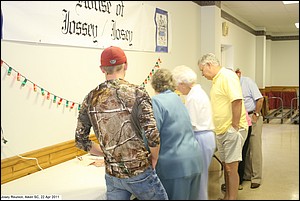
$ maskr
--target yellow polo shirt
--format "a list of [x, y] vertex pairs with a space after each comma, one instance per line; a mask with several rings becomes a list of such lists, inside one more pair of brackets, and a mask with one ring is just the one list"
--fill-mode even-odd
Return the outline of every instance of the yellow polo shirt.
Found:
[[225, 133], [232, 124], [232, 102], [238, 99], [242, 99], [242, 109], [241, 116], [239, 124], [239, 127], [242, 128], [248, 129], [248, 123], [247, 125], [246, 115], [243, 97], [242, 91], [239, 79], [237, 75], [233, 71], [226, 69], [223, 67], [213, 79], [212, 82], [212, 87], [210, 93], [212, 107], [213, 113], [213, 119], [215, 127], [215, 131], [216, 135]]

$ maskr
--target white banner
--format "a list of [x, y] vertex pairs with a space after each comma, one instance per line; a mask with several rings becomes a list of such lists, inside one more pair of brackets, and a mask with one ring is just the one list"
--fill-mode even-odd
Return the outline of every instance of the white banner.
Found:
[[169, 52], [170, 36], [170, 17], [168, 12], [149, 5], [141, 1], [1, 1], [1, 10], [3, 19], [2, 36], [2, 40], [7, 40], [49, 44], [53, 44], [84, 47], [99, 48], [104, 48], [114, 44], [126, 50], [132, 50], [158, 52]]

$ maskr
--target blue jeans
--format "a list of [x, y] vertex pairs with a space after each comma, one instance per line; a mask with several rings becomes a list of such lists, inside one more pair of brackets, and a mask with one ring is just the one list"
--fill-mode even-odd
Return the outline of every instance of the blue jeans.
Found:
[[108, 200], [130, 200], [131, 195], [133, 195], [139, 200], [168, 200], [168, 197], [166, 191], [156, 173], [157, 172], [150, 167], [146, 169], [146, 171], [136, 176], [129, 178], [117, 178], [107, 174], [105, 174], [106, 185], [107, 189], [106, 195]]

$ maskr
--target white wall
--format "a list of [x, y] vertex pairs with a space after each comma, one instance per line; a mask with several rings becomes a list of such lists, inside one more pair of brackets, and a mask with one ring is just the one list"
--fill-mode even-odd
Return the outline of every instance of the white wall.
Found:
[[[226, 20], [222, 20], [228, 22], [229, 30], [228, 36], [222, 36], [221, 41], [223, 48], [222, 56], [223, 66], [233, 65], [236, 69], [238, 67], [242, 70], [242, 74], [255, 80], [260, 88], [264, 88], [266, 86], [299, 86], [299, 40], [288, 40], [284, 41], [266, 40], [266, 43], [261, 42], [261, 36], [255, 36]], [[255, 66], [263, 61], [264, 61], [265, 65]], [[257, 54], [265, 58], [259, 58], [255, 55]], [[258, 46], [265, 49], [265, 51], [262, 50]], [[261, 55], [265, 52], [265, 55]], [[264, 68], [266, 69], [259, 69]]]
[[[1, 146], [1, 159], [24, 153], [44, 147], [74, 139], [78, 110], [74, 109], [70, 111], [64, 104], [58, 106], [45, 98], [40, 92], [33, 92], [31, 84], [26, 83], [25, 87], [21, 88], [21, 82], [17, 82], [14, 73], [10, 76], [6, 76], [7, 68], [1, 67], [1, 126], [3, 130], [3, 135], [8, 141], [7, 145]], [[30, 80], [54, 94], [76, 102], [81, 102], [86, 94], [104, 80], [104, 76], [99, 68], [102, 49], [95, 49], [49, 45], [34, 44], [15, 42], [1, 41], [1, 59]], [[199, 5], [192, 2], [175, 1], [173, 2], [146, 2], [156, 6], [169, 12], [171, 16], [172, 38], [172, 50], [169, 54], [147, 52], [125, 51], [128, 58], [129, 67], [125, 78], [132, 83], [141, 84], [149, 74], [159, 57], [162, 62], [159, 66], [170, 69], [178, 65], [185, 64], [192, 67], [197, 70], [197, 62], [199, 55], [199, 39], [197, 30], [200, 25], [198, 17], [199, 15]], [[146, 88], [152, 96], [153, 91], [149, 83]]]
[[266, 87], [271, 86], [272, 86], [271, 83], [271, 77], [272, 73], [271, 68], [271, 52], [272, 42], [271, 40], [267, 40], [266, 43], [266, 49], [267, 47], [266, 54], [266, 64], [265, 81], [265, 85]]
[[271, 86], [299, 86], [299, 41], [292, 40], [290, 41], [272, 41], [271, 54], [271, 61], [270, 65], [271, 69]]
[[224, 48], [225, 53], [222, 55], [226, 56], [226, 51], [231, 51], [231, 52], [230, 56], [227, 56], [228, 58], [224, 58], [222, 59], [227, 61], [223, 64], [223, 66], [228, 67], [230, 67], [226, 65], [233, 65], [234, 69], [239, 68], [241, 69], [243, 75], [250, 77], [255, 80], [255, 60], [256, 36], [226, 20], [222, 20], [228, 23], [228, 34], [227, 36], [223, 36], [221, 37], [222, 41], [222, 45], [226, 47], [227, 48]]
[[[75, 107], [72, 111], [63, 104], [59, 106], [41, 96], [40, 92], [34, 92], [29, 83], [24, 88], [20, 87], [21, 83], [16, 81], [16, 75], [6, 76], [7, 68], [1, 66], [1, 126], [3, 130], [3, 135], [9, 142], [3, 146], [1, 143], [1, 159], [24, 153], [73, 139], [76, 126], [78, 112]], [[86, 94], [104, 80], [104, 76], [99, 69], [101, 49], [84, 48], [53, 45], [46, 45], [15, 42], [1, 41], [1, 59], [32, 81], [53, 93], [71, 101], [81, 102]], [[172, 51], [168, 53], [125, 51], [127, 55], [129, 66], [126, 76], [127, 81], [140, 85], [149, 74], [159, 57], [162, 62], [159, 67], [172, 69], [176, 66], [184, 64], [193, 68], [198, 74], [198, 79], [208, 94], [211, 82], [202, 77], [197, 66], [197, 62], [200, 57], [200, 47], [201, 43], [200, 34], [200, 26], [202, 21], [207, 19], [201, 19], [201, 11], [200, 6], [190, 1], [149, 1], [148, 3], [169, 12], [171, 16], [172, 38]], [[273, 85], [299, 85], [299, 50], [298, 41], [273, 42], [267, 49], [271, 64], [266, 64], [273, 69], [266, 72], [272, 72], [270, 79]], [[216, 40], [229, 47], [231, 63], [242, 69], [244, 75], [255, 78], [255, 51], [256, 37], [248, 32], [229, 22], [229, 33], [227, 37], [221, 36]], [[151, 96], [153, 91], [149, 83], [145, 86]], [[206, 49], [216, 49], [212, 46]]]

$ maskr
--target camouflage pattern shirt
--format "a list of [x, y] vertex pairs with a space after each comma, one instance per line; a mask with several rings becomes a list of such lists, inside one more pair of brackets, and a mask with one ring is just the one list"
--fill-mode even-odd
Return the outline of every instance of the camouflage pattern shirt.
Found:
[[160, 143], [159, 131], [157, 130], [156, 123], [153, 113], [151, 99], [145, 89], [136, 85], [131, 84], [123, 79], [116, 79], [112, 80], [108, 80], [98, 86], [87, 95], [83, 100], [81, 108], [79, 112], [75, 137], [76, 148], [77, 147], [88, 152], [91, 148], [92, 142], [89, 138], [90, 131], [92, 126], [101, 148], [104, 154], [106, 173], [115, 177], [122, 178], [129, 178], [145, 171], [151, 164], [151, 160], [150, 151], [148, 151], [147, 146], [154, 147], [158, 146]]

